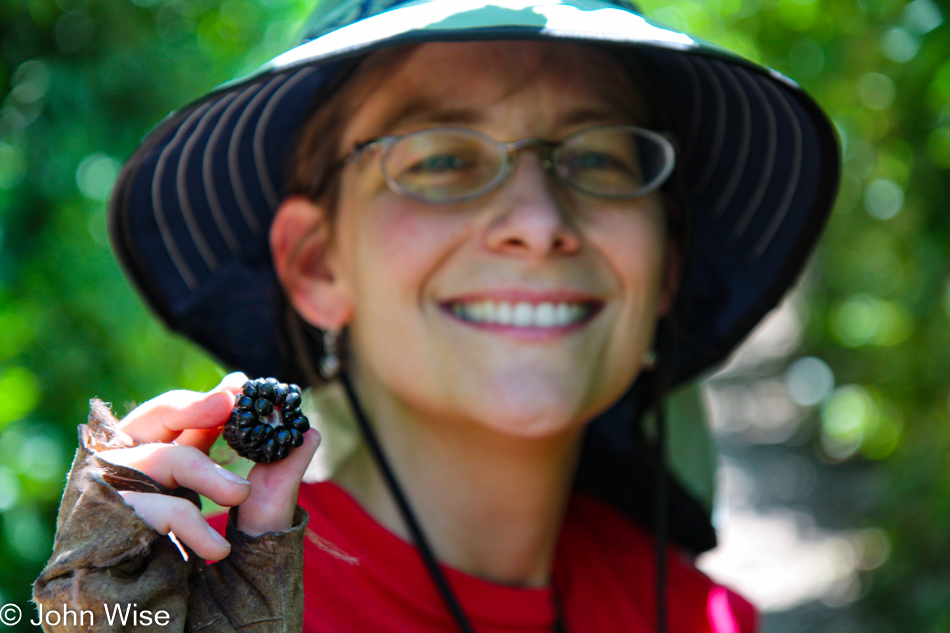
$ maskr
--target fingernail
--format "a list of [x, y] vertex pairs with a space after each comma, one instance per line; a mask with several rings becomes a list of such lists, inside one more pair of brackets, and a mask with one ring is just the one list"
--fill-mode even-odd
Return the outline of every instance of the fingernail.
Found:
[[248, 380], [247, 376], [241, 372], [234, 372], [223, 377], [217, 386], [208, 393], [212, 393], [222, 391], [230, 393], [239, 390], [241, 385]]
[[239, 385], [244, 383], [248, 381], [248, 377], [245, 373], [241, 372], [234, 372], [227, 375], [222, 379], [221, 384], [235, 384]]
[[220, 534], [212, 527], [208, 524], [208, 530], [214, 541], [218, 544], [229, 549], [230, 549], [230, 543]]
[[230, 482], [245, 485], [250, 485], [250, 482], [235, 473], [224, 468], [220, 466], [216, 465], [215, 467], [219, 475], [220, 475], [224, 478]]

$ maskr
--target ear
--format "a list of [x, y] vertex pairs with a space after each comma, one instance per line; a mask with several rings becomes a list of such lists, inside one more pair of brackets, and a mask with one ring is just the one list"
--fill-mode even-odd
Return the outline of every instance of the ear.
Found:
[[309, 323], [321, 329], [342, 329], [351, 319], [353, 311], [352, 302], [330, 257], [332, 231], [324, 208], [304, 197], [294, 196], [283, 201], [276, 213], [270, 231], [270, 246], [274, 264], [280, 283], [295, 309]]

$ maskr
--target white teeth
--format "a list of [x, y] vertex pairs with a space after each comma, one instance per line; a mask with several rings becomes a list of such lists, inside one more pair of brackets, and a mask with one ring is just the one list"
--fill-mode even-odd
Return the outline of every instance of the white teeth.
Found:
[[535, 310], [534, 321], [538, 327], [553, 327], [556, 323], [556, 310], [553, 304], [549, 303], [540, 303]]
[[504, 325], [512, 325], [513, 309], [509, 303], [503, 302], [496, 305], [494, 311], [494, 316], [495, 322]]
[[521, 302], [515, 305], [512, 322], [516, 327], [527, 327], [531, 325], [533, 320], [533, 310], [531, 305], [525, 302]]
[[490, 323], [520, 327], [548, 328], [565, 326], [582, 320], [590, 313], [587, 304], [562, 302], [556, 304], [549, 302], [534, 304], [526, 302], [511, 303], [502, 301], [483, 300], [474, 302], [454, 302], [451, 306], [452, 312], [458, 317], [471, 322]]

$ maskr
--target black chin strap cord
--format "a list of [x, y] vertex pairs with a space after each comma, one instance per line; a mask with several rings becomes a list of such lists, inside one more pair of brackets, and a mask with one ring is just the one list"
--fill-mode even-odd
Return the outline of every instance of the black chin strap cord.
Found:
[[474, 633], [459, 603], [435, 557], [427, 538], [383, 451], [377, 437], [359, 403], [346, 372], [342, 371], [340, 378], [365, 440], [403, 517], [414, 543], [421, 553], [424, 563], [456, 625], [461, 633]]
[[668, 539], [669, 521], [668, 477], [666, 471], [666, 420], [662, 399], [658, 399], [656, 413], [656, 429], [655, 438], [656, 460], [656, 495], [655, 504], [656, 568], [655, 572], [656, 594], [656, 633], [667, 633], [667, 602], [666, 598], [667, 580], [666, 552]]

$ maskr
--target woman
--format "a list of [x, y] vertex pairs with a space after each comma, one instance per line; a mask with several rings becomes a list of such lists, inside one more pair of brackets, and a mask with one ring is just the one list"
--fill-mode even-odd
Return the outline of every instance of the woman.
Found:
[[[837, 179], [837, 151], [830, 125], [817, 107], [788, 81], [648, 23], [626, 4], [589, 0], [539, 5], [434, 1], [323, 3], [304, 43], [246, 81], [224, 88], [167, 120], [126, 165], [112, 202], [112, 232], [120, 258], [153, 307], [171, 324], [236, 369], [317, 384], [339, 381], [363, 438], [323, 483], [300, 485], [319, 441], [316, 432], [284, 462], [254, 466], [246, 481], [213, 464], [206, 454], [246, 377], [232, 373], [210, 394], [171, 392], [137, 408], [115, 430], [100, 407], [94, 410], [64, 498], [54, 556], [35, 587], [36, 601], [50, 606], [63, 596], [91, 605], [134, 595], [140, 608], [165, 611], [176, 628], [300, 628], [316, 631], [651, 631], [752, 631], [756, 625], [749, 604], [701, 575], [683, 554], [711, 547], [708, 519], [664, 471], [662, 406], [652, 442], [644, 440], [643, 413], [667, 391], [724, 358], [792, 283], [831, 206]], [[226, 540], [208, 526], [183, 488], [233, 508]], [[113, 522], [106, 542], [90, 543], [83, 531], [105, 515]], [[181, 546], [216, 564], [180, 560], [165, 532]]]

